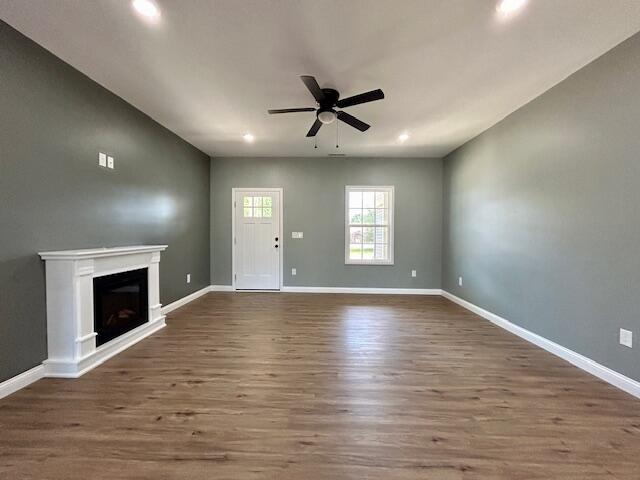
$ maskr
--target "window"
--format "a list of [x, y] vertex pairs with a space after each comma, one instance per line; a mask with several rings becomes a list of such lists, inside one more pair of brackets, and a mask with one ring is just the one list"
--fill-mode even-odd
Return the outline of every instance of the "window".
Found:
[[393, 235], [394, 186], [377, 186], [347, 186], [345, 190], [345, 211], [346, 215], [345, 238], [345, 264], [379, 264], [392, 265], [394, 261]]

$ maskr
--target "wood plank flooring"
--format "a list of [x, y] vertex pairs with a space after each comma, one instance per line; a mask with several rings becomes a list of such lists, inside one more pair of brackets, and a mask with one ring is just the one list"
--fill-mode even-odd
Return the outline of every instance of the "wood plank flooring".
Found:
[[440, 479], [444, 480], [497, 479], [640, 479], [640, 401], [477, 317], [441, 297], [243, 293], [212, 293], [169, 315], [167, 327], [77, 380], [44, 379], [0, 402], [0, 478], [57, 480], [170, 479], [368, 479], [379, 480]]

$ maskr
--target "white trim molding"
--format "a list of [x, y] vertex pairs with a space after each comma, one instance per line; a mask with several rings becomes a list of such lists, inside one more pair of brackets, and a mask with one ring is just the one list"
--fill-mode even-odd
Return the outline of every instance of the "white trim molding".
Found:
[[318, 287], [296, 286], [286, 286], [281, 290], [286, 293], [328, 293], [351, 294], [385, 294], [408, 295], [441, 295], [442, 291], [439, 289], [427, 289], [405, 288], [378, 288], [364, 287], [360, 288], [356, 287]]
[[211, 285], [210, 287], [210, 291], [215, 292], [231, 292], [235, 291], [232, 285]]
[[213, 287], [210, 285], [173, 302], [162, 307], [161, 312], [164, 316], [165, 315], [183, 306], [212, 291]]
[[589, 358], [515, 324], [495, 314], [473, 304], [444, 290], [441, 294], [446, 298], [498, 326], [559, 357], [577, 367], [626, 392], [640, 399], [640, 382], [625, 376]]
[[12, 394], [17, 391], [28, 386], [29, 385], [44, 377], [45, 369], [43, 365], [38, 365], [1, 383], [0, 384], [0, 399]]

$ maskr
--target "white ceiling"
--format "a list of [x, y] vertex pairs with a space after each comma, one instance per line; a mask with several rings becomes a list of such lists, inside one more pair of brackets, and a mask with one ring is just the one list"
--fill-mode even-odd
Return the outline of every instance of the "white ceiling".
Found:
[[[129, 0], [0, 0], [0, 17], [49, 50], [212, 156], [311, 156], [335, 152], [335, 125], [323, 126], [318, 136], [318, 150], [305, 135], [314, 120], [314, 113], [268, 116], [266, 109], [315, 106], [311, 96], [297, 76], [304, 74], [315, 75], [322, 86], [337, 88], [343, 97], [381, 87], [387, 96], [384, 100], [346, 109], [372, 126], [365, 134], [340, 124], [340, 152], [360, 156], [442, 156], [464, 143], [640, 29], [640, 0], [529, 0], [527, 7], [507, 21], [498, 17], [494, 0], [157, 0], [162, 12], [161, 21], [152, 26], [133, 13]], [[257, 137], [254, 144], [243, 143], [242, 135], [249, 131]], [[397, 136], [407, 130], [412, 136], [403, 144], [397, 143]]]

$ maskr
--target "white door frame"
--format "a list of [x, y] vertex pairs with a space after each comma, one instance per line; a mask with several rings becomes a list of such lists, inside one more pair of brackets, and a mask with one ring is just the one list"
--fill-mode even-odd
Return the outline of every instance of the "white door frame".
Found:
[[273, 192], [275, 191], [279, 193], [279, 223], [278, 227], [280, 232], [279, 251], [279, 289], [282, 290], [283, 286], [283, 260], [284, 256], [283, 249], [284, 244], [283, 215], [283, 188], [256, 188], [232, 187], [232, 200], [231, 204], [232, 210], [232, 236], [231, 240], [232, 246], [232, 288], [236, 291], [236, 244], [235, 240], [236, 236], [236, 196], [237, 192]]

